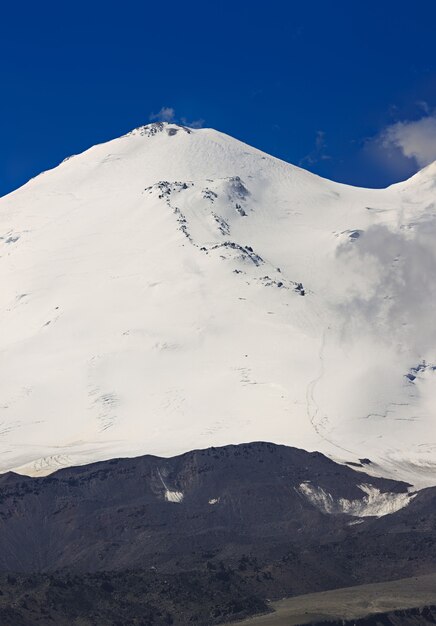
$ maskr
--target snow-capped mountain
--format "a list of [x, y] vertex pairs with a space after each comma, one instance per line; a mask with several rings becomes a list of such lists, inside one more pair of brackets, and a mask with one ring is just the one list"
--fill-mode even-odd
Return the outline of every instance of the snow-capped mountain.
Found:
[[35, 474], [90, 461], [148, 453], [167, 456], [196, 448], [262, 440], [319, 450], [341, 461], [365, 460], [365, 470], [408, 480], [418, 486], [436, 483], [436, 163], [407, 181], [382, 190], [361, 189], [330, 182], [265, 154], [217, 131], [156, 123], [72, 157], [0, 200], [0, 469]]

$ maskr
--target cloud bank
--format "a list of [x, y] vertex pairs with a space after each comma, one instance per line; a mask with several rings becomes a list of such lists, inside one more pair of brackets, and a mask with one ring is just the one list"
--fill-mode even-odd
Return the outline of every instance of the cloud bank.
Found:
[[436, 309], [436, 281], [428, 278], [436, 275], [436, 252], [434, 244], [436, 233], [436, 219], [431, 219], [416, 223], [411, 229], [393, 230], [384, 225], [373, 225], [352, 246], [343, 244], [339, 247], [337, 253], [347, 269], [348, 288], [344, 299], [340, 306], [344, 318], [350, 322], [352, 332], [360, 331], [378, 335], [380, 340], [386, 342], [407, 347], [424, 356], [436, 348], [436, 327], [428, 312]]

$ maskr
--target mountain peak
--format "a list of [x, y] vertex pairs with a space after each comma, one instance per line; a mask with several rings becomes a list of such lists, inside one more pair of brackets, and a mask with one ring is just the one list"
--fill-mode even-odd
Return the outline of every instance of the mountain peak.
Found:
[[145, 125], [138, 127], [127, 133], [127, 136], [132, 135], [138, 135], [151, 137], [160, 133], [165, 133], [169, 136], [174, 136], [180, 131], [187, 132], [185, 133], [190, 134], [194, 130], [186, 126], [171, 122], [158, 121]]
[[417, 369], [417, 363], [435, 363], [436, 335], [430, 313], [436, 306], [434, 247], [427, 230], [435, 210], [433, 192], [418, 185], [404, 193], [401, 187], [367, 191], [333, 183], [272, 157], [222, 133], [208, 129], [194, 130], [173, 123], [155, 122], [78, 155], [0, 200], [0, 302], [1, 430], [4, 447], [0, 469], [43, 474], [68, 465], [139, 454], [171, 455], [193, 449], [262, 439], [324, 452], [351, 463], [370, 457], [372, 470], [420, 484], [433, 484], [436, 450], [432, 434], [436, 368]]

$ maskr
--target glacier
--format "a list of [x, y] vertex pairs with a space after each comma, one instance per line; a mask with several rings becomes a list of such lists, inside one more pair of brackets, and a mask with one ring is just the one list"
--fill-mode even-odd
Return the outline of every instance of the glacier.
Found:
[[329, 181], [268, 155], [218, 131], [155, 122], [76, 155], [0, 199], [0, 470], [41, 476], [62, 467], [116, 457], [149, 454], [169, 456], [197, 448], [263, 440], [320, 451], [344, 463], [369, 458], [364, 471], [406, 480], [418, 487], [436, 485], [436, 162], [408, 180], [383, 189], [361, 189]]

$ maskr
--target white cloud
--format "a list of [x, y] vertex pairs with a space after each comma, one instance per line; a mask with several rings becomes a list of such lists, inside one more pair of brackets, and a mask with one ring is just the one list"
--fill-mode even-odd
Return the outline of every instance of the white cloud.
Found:
[[151, 113], [149, 117], [150, 121], [158, 121], [169, 122], [174, 121], [175, 117], [175, 112], [174, 108], [170, 107], [162, 107], [158, 113]]
[[379, 137], [379, 142], [382, 148], [388, 150], [392, 148], [399, 149], [403, 156], [409, 159], [413, 159], [419, 167], [423, 167], [436, 160], [436, 111], [431, 115], [427, 115], [415, 121], [404, 121], [398, 122], [386, 128]]
[[185, 118], [181, 118], [181, 123], [191, 128], [196, 129], [202, 128], [204, 125], [204, 120], [202, 119], [195, 120], [191, 121], [189, 121]]
[[162, 107], [158, 113], [151, 113], [149, 117], [149, 121], [171, 122], [176, 123], [180, 123], [185, 126], [196, 129], [202, 128], [204, 124], [204, 120], [200, 119], [189, 121], [185, 116], [179, 119], [176, 115], [175, 109], [172, 107]]

